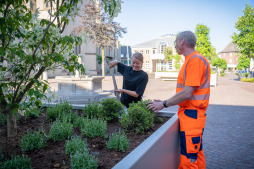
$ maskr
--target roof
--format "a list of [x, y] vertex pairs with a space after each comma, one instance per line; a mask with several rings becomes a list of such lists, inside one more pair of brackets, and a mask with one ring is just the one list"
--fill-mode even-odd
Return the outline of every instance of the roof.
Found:
[[136, 45], [132, 46], [132, 48], [156, 48], [156, 45], [161, 42], [165, 42], [169, 45], [167, 46], [174, 46], [175, 35], [171, 34], [167, 34], [167, 35], [162, 36], [149, 41], [144, 42]]
[[239, 52], [237, 49], [235, 44], [231, 42], [220, 52], [223, 53], [235, 52]]

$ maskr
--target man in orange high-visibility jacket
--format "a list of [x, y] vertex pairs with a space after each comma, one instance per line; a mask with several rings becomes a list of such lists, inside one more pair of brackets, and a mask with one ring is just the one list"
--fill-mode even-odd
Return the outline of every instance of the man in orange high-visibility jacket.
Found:
[[206, 58], [199, 53], [195, 50], [196, 40], [196, 36], [193, 32], [189, 31], [186, 31], [179, 33], [175, 41], [175, 47], [178, 53], [179, 54], [185, 56], [185, 61], [180, 70], [177, 82], [176, 94], [172, 97], [167, 100], [162, 101], [160, 100], [156, 100], [149, 102], [147, 108], [154, 111], [158, 111], [166, 107], [167, 107], [179, 104], [178, 114], [180, 126], [180, 140], [181, 152], [179, 169], [189, 169], [206, 168], [204, 155], [202, 147], [202, 137], [204, 129], [206, 118], [206, 109], [209, 103], [210, 89], [210, 66]]

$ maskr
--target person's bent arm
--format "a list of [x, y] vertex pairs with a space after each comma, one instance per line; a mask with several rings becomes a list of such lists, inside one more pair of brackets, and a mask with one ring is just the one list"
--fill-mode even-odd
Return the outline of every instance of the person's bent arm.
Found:
[[120, 93], [125, 93], [133, 97], [139, 97], [139, 94], [138, 94], [134, 91], [123, 89], [119, 89], [114, 91]]
[[116, 60], [112, 61], [111, 60], [108, 64], [109, 68], [111, 68], [118, 64], [118, 61]]
[[[166, 105], [167, 107], [176, 105], [182, 103], [182, 102], [191, 98], [196, 87], [189, 86], [185, 86], [182, 91], [179, 92], [172, 97], [167, 100], [166, 101]], [[161, 101], [152, 101], [147, 103], [148, 104], [147, 108], [152, 110], [154, 111], [158, 111], [164, 108], [163, 102]]]

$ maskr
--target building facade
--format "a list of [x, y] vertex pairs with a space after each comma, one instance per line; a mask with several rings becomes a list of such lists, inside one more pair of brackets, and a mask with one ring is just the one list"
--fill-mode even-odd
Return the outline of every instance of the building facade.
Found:
[[[163, 54], [166, 47], [168, 47], [172, 48], [173, 54], [173, 55], [177, 54], [174, 46], [174, 42], [176, 37], [172, 34], [167, 34], [162, 36], [143, 43], [136, 45], [132, 47], [132, 53], [139, 52], [143, 54], [144, 58], [143, 70], [149, 73], [159, 72], [174, 71], [176, 70], [174, 66], [174, 60], [167, 60], [165, 59], [165, 55]], [[182, 65], [182, 60], [181, 63]]]
[[234, 43], [230, 42], [221, 52], [220, 56], [221, 58], [226, 60], [227, 64], [227, 71], [234, 72], [235, 72], [236, 67], [238, 63], [237, 59], [238, 59], [239, 52], [236, 47]]
[[[98, 64], [97, 57], [99, 54], [101, 57], [101, 48], [100, 48], [93, 43], [88, 39], [85, 40], [87, 41], [83, 43], [79, 46], [77, 46], [72, 50], [76, 54], [80, 56], [80, 63], [82, 63], [86, 70], [86, 75], [96, 75], [101, 73], [101, 65]], [[27, 5], [33, 11], [38, 8], [39, 12], [39, 19], [49, 19], [50, 17], [47, 10], [51, 9], [51, 3], [49, 2], [45, 3], [45, 0], [30, 0]], [[79, 26], [81, 26], [82, 17], [83, 13], [83, 9], [86, 3], [87, 3], [91, 0], [84, 0], [78, 3], [78, 5], [80, 8], [79, 14], [76, 16], [74, 20], [70, 19], [68, 26], [67, 24], [64, 30], [63, 35], [70, 35], [73, 31], [73, 30]], [[105, 47], [104, 52], [106, 57], [107, 56], [112, 56], [116, 59], [120, 59], [119, 49], [118, 44], [120, 42], [117, 42], [116, 48], [112, 49]], [[62, 69], [58, 69], [53, 72], [48, 73], [49, 77], [54, 77], [60, 75], [65, 75], [70, 74]], [[105, 65], [105, 73], [109, 72], [109, 69], [107, 65]], [[53, 7], [55, 7], [55, 4], [53, 4]]]

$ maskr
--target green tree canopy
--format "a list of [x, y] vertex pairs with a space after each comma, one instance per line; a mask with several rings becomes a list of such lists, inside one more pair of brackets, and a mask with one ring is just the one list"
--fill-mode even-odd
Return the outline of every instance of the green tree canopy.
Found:
[[[40, 79], [40, 77], [45, 70], [55, 70], [55, 67], [62, 66], [67, 70], [75, 74], [75, 69], [80, 71], [82, 74], [85, 70], [83, 65], [78, 62], [78, 57], [74, 52], [74, 47], [82, 43], [82, 37], [71, 34], [73, 35], [64, 35], [63, 32], [70, 19], [78, 15], [78, 3], [82, 0], [72, 0], [68, 1], [60, 0], [45, 0], [44, 3], [51, 3], [50, 8], [48, 11], [48, 19], [38, 19], [39, 12], [37, 8], [34, 14], [26, 5], [30, 0], [3, 0], [0, 4], [0, 38], [1, 36], [0, 46], [0, 112], [5, 114], [7, 118], [7, 136], [9, 137], [17, 135], [16, 113], [24, 114], [22, 113], [35, 110], [42, 105], [42, 99], [47, 98], [46, 92], [49, 86], [48, 82]], [[117, 5], [116, 0], [106, 0], [104, 9], [108, 11], [111, 17], [115, 16]], [[113, 6], [109, 4], [114, 3]]]
[[245, 9], [243, 12], [243, 16], [241, 16], [239, 17], [237, 22], [236, 22], [235, 26], [238, 31], [238, 33], [234, 32], [232, 37], [233, 41], [233, 43], [235, 43], [241, 54], [245, 56], [240, 59], [240, 62], [245, 62], [244, 59], [249, 58], [252, 56], [254, 56], [254, 8], [247, 4], [246, 5]]
[[250, 67], [250, 60], [252, 60], [244, 55], [240, 55], [238, 59], [238, 64], [236, 68], [240, 70], [245, 69]]
[[226, 60], [218, 57], [214, 59], [213, 58], [212, 65], [218, 67], [216, 68], [221, 68], [225, 70], [226, 68], [227, 70], [227, 64]]
[[177, 54], [175, 55], [173, 55], [173, 52], [172, 47], [166, 47], [163, 53], [165, 57], [166, 60], [172, 60], [174, 59], [175, 61], [174, 65], [177, 71], [180, 70], [181, 66], [180, 62], [181, 58], [181, 56]]
[[197, 35], [197, 39], [196, 50], [199, 52], [208, 59], [209, 62], [211, 62], [216, 55], [216, 51], [215, 49], [211, 44], [209, 36], [209, 31], [210, 31], [208, 27], [207, 26], [202, 24], [198, 24], [196, 27], [196, 29], [195, 34]]

